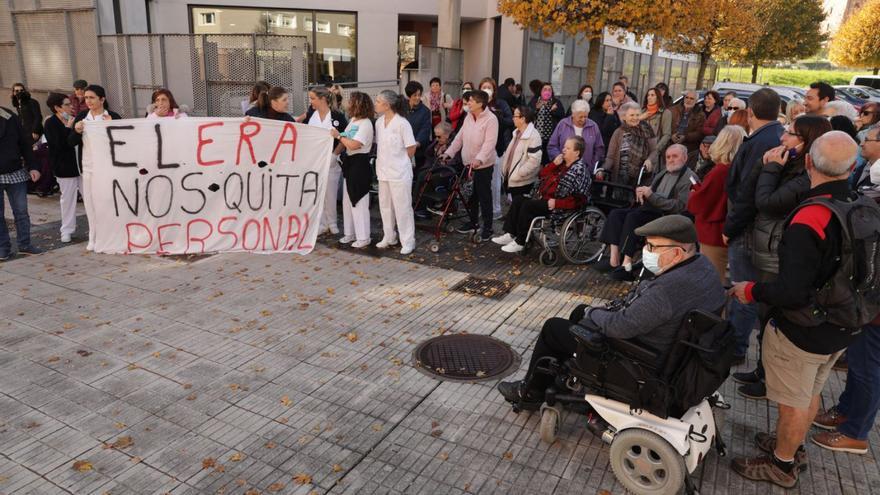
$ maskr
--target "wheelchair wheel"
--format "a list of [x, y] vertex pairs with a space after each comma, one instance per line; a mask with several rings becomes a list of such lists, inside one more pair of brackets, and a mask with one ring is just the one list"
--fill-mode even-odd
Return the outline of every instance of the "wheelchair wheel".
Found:
[[557, 264], [559, 257], [555, 251], [551, 249], [546, 249], [541, 252], [539, 259], [540, 263], [545, 266], [554, 266]]
[[440, 243], [436, 241], [432, 241], [429, 246], [429, 248], [430, 252], [435, 253], [439, 253], [440, 249]]
[[456, 229], [452, 222], [447, 220], [445, 224], [445, 229], [446, 233], [453, 234], [456, 230]]
[[560, 427], [561, 417], [559, 410], [554, 407], [544, 405], [541, 409], [540, 439], [549, 444], [551, 444], [555, 442]]
[[684, 459], [669, 443], [657, 434], [644, 429], [634, 428], [625, 430], [617, 435], [612, 441], [610, 449], [610, 462], [612, 469], [620, 483], [628, 490], [638, 495], [671, 495], [679, 493], [685, 481], [686, 471]]
[[606, 218], [602, 211], [594, 207], [589, 207], [584, 210], [573, 215], [566, 220], [562, 227], [559, 241], [561, 254], [569, 262], [573, 264], [583, 264], [591, 262], [601, 255], [603, 245], [599, 240]]

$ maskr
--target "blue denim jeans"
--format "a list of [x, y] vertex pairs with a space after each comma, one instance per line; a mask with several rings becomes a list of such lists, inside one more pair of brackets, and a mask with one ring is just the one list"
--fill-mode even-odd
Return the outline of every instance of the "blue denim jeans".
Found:
[[11, 243], [9, 233], [5, 221], [3, 220], [5, 207], [4, 194], [8, 196], [11, 207], [13, 212], [17, 238], [17, 243], [19, 247], [30, 247], [30, 222], [27, 207], [27, 182], [12, 184], [0, 184], [0, 254], [8, 254], [11, 249]]
[[[737, 340], [736, 345], [735, 356], [745, 356], [748, 350], [750, 335], [757, 321], [757, 304], [742, 304], [732, 297], [728, 310], [729, 320], [734, 329]], [[730, 241], [728, 252], [729, 273], [731, 282], [756, 281], [756, 271], [752, 263], [750, 252], [745, 243], [743, 236]]]
[[840, 397], [837, 410], [847, 418], [846, 422], [838, 427], [838, 431], [848, 437], [860, 440], [867, 440], [868, 435], [874, 425], [875, 418], [880, 407], [880, 326], [866, 325], [861, 333], [847, 349], [847, 358], [848, 370], [845, 390]]

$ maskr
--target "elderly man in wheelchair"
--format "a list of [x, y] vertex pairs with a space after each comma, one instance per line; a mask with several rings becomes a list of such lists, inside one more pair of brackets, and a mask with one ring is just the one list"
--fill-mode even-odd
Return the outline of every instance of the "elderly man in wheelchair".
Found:
[[[552, 318], [545, 322], [532, 353], [529, 367], [524, 380], [499, 383], [498, 390], [516, 411], [542, 409], [542, 438], [551, 442], [559, 425], [561, 405], [603, 419], [588, 422], [589, 428], [612, 444], [611, 464], [619, 480], [635, 493], [676, 493], [688, 479], [684, 467], [691, 473], [713, 439], [715, 426], [709, 398], [727, 377], [732, 356], [724, 347], [734, 337], [726, 322], [718, 317], [727, 298], [711, 262], [696, 252], [697, 233], [691, 220], [681, 215], [668, 215], [648, 223], [635, 231], [647, 240], [643, 253], [644, 266], [658, 276], [641, 282], [624, 297], [605, 308], [578, 306], [568, 319]], [[646, 445], [645, 434], [657, 437]], [[615, 456], [615, 444], [622, 450]]]

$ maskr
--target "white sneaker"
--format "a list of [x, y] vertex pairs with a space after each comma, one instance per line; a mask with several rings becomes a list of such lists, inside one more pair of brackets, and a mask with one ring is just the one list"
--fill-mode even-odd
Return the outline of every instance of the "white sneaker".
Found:
[[338, 235], [340, 231], [336, 225], [330, 225], [329, 228], [330, 233], [334, 235]]
[[371, 241], [371, 239], [365, 239], [367, 240], [356, 241], [351, 244], [352, 247], [357, 249], [364, 248], [370, 245]]
[[407, 255], [411, 254], [414, 250], [416, 246], [404, 246], [400, 251], [401, 256], [402, 255]]
[[339, 239], [339, 243], [344, 244], [349, 244], [355, 241], [357, 239], [353, 236], [345, 236]]
[[508, 233], [503, 234], [503, 235], [492, 238], [492, 242], [499, 245], [504, 246], [514, 241], [516, 239]]
[[503, 218], [503, 214], [499, 211], [500, 212], [495, 212], [493, 215], [493, 220], [499, 220]]
[[64, 243], [69, 243], [72, 241], [71, 234], [62, 234], [61, 237], [61, 242]]
[[379, 242], [376, 246], [377, 248], [382, 249], [388, 248], [388, 247], [396, 245], [398, 243], [397, 239], [388, 240], [384, 239], [383, 240]]
[[502, 251], [510, 253], [516, 253], [520, 252], [524, 250], [524, 246], [519, 244], [515, 241], [514, 241], [502, 247]]

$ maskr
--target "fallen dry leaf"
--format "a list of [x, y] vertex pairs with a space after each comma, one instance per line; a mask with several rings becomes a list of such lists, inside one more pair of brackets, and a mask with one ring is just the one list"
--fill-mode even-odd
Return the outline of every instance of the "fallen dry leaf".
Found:
[[161, 353], [157, 351], [157, 352], [152, 353], [152, 356], [156, 358], [159, 358], [161, 355]]
[[443, 461], [444, 461], [448, 460], [449, 454], [446, 452], [441, 452], [437, 457]]
[[263, 446], [268, 449], [273, 449], [277, 446], [276, 445], [274, 442], [270, 441]]
[[133, 456], [130, 461], [134, 464], [137, 464], [141, 462], [142, 460], [142, 458], [138, 456]]
[[486, 372], [482, 371], [477, 371], [476, 373], [476, 377], [484, 377], [486, 376]]
[[228, 386], [230, 390], [235, 391], [239, 390], [241, 388], [239, 384], [233, 383]]
[[327, 288], [327, 293], [330, 295], [334, 295], [335, 293], [335, 289], [333, 288]]
[[245, 495], [261, 495], [259, 491], [255, 489], [250, 489], [245, 492]]
[[309, 474], [299, 473], [293, 477], [293, 482], [297, 484], [297, 485], [301, 485], [310, 484], [312, 480], [312, 478]]
[[513, 456], [514, 455], [510, 452], [508, 451], [504, 453], [502, 457], [506, 460], [512, 460]]
[[348, 341], [353, 343], [357, 341], [358, 340], [358, 336], [356, 332], [349, 332], [345, 335], [348, 340]]
[[278, 492], [284, 489], [286, 485], [280, 482], [277, 482], [272, 484], [267, 487], [267, 491], [273, 493]]
[[261, 310], [260, 312], [261, 316], [267, 317], [272, 315], [272, 312], [268, 310]]
[[69, 330], [74, 328], [74, 324], [70, 323], [64, 323], [61, 327], [65, 330]]
[[281, 398], [281, 403], [287, 407], [290, 407], [292, 404], [292, 400], [286, 395]]
[[60, 360], [60, 357], [56, 356], [50, 356], [47, 360], [48, 363], [56, 362]]
[[236, 452], [229, 457], [229, 461], [234, 462], [238, 462], [244, 459], [245, 455], [239, 452]]
[[375, 424], [373, 424], [371, 428], [375, 431], [377, 432], [382, 431], [383, 427], [381, 424], [377, 423]]
[[120, 430], [124, 429], [128, 426], [124, 423], [120, 422], [116, 422], [114, 425], [114, 427]]
[[82, 472], [87, 472], [93, 470], [93, 465], [89, 461], [85, 460], [80, 460], [73, 463], [72, 467], [75, 471]]
[[432, 437], [438, 438], [442, 435], [443, 431], [439, 429], [435, 429], [430, 433]]
[[344, 469], [343, 468], [342, 466], [338, 464], [334, 464], [332, 467], [333, 472], [340, 472]]
[[209, 458], [204, 458], [202, 461], [202, 469], [208, 469], [216, 466], [216, 461], [214, 458], [208, 457]]
[[115, 442], [110, 446], [117, 449], [123, 449], [132, 446], [134, 442], [131, 436], [124, 436], [117, 438]]

